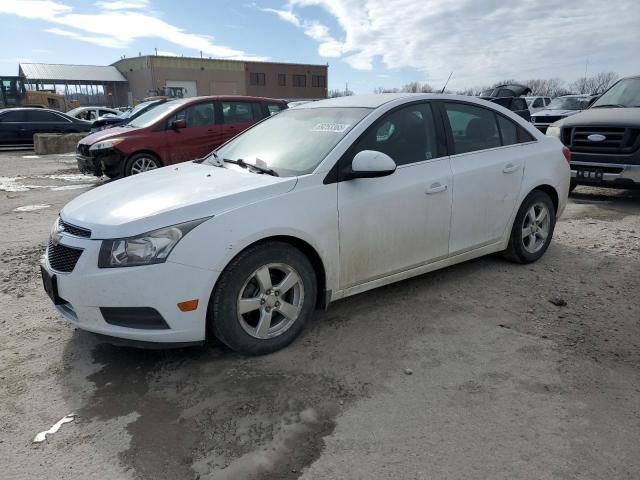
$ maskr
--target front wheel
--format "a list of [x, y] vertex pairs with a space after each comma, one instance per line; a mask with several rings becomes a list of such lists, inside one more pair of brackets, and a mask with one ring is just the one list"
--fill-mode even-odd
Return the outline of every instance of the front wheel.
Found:
[[555, 208], [549, 195], [542, 191], [536, 190], [528, 195], [523, 202], [516, 216], [512, 229], [508, 247], [504, 254], [507, 259], [520, 263], [529, 263], [537, 261], [544, 254], [552, 239], [556, 221]]
[[232, 349], [245, 354], [256, 355], [271, 353], [287, 346], [300, 334], [306, 322], [312, 315], [315, 307], [317, 292], [317, 281], [312, 265], [303, 253], [286, 243], [274, 241], [250, 247], [237, 256], [223, 272], [213, 293], [209, 309], [208, 330]]
[[159, 159], [152, 155], [147, 153], [140, 153], [132, 156], [126, 163], [124, 172], [125, 176], [133, 175], [160, 168], [162, 165]]

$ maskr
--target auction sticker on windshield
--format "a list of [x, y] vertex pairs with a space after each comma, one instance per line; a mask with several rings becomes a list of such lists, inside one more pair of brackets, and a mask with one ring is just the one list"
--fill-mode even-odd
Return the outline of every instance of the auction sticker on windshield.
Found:
[[349, 124], [329, 123], [318, 123], [310, 130], [316, 132], [329, 132], [342, 133], [346, 131], [350, 126]]

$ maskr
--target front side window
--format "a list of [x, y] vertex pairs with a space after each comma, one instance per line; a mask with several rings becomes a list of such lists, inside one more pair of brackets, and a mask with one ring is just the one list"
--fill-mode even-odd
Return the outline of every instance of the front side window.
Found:
[[[235, 160], [242, 159], [248, 163], [254, 164], [259, 163], [273, 169], [281, 176], [295, 176], [311, 173], [342, 138], [372, 110], [367, 108], [302, 108], [298, 109], [287, 109], [244, 132], [221, 147], [217, 153], [220, 158]], [[211, 163], [216, 160], [212, 156]]]
[[187, 128], [195, 128], [215, 125], [214, 104], [212, 103], [201, 103], [199, 104], [193, 105], [177, 113], [169, 119], [169, 125], [177, 120], [185, 120]]
[[370, 127], [352, 148], [351, 153], [354, 155], [363, 150], [372, 150], [382, 152], [389, 156], [399, 165], [414, 163], [432, 159], [438, 157], [437, 148], [436, 131], [431, 106], [427, 104], [415, 104], [395, 111], [387, 115]]
[[255, 86], [262, 86], [266, 85], [266, 82], [265, 73], [259, 73], [251, 72], [250, 75], [250, 85]]
[[222, 102], [223, 123], [227, 124], [242, 123], [250, 123], [254, 121], [254, 118], [251, 104], [247, 102]]
[[296, 87], [306, 87], [306, 75], [293, 75], [293, 86]]
[[459, 154], [499, 147], [501, 144], [496, 120], [494, 112], [484, 108], [466, 104], [458, 103], [445, 103], [445, 107], [453, 139], [454, 154]]

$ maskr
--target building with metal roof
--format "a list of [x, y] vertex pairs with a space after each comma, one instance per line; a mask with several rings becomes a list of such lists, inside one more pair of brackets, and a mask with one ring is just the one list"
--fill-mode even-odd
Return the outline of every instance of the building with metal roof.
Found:
[[58, 82], [95, 82], [99, 83], [108, 82], [127, 82], [126, 78], [113, 66], [77, 65], [51, 64], [33, 63], [19, 63], [19, 75], [23, 77], [28, 81], [36, 82], [38, 81], [47, 83]]

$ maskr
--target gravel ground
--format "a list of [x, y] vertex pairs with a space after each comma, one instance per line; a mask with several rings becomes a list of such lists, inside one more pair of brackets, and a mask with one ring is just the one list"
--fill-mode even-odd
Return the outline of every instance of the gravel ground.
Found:
[[[105, 345], [92, 335], [73, 328], [57, 315], [41, 288], [37, 265], [52, 222], [65, 202], [101, 181], [77, 174], [72, 155], [35, 158], [31, 152], [0, 153], [0, 216], [3, 228], [0, 259], [0, 477], [10, 479], [295, 479], [639, 479], [640, 467], [640, 193], [578, 187], [557, 227], [554, 241], [541, 262], [527, 266], [514, 265], [495, 257], [483, 258], [340, 301], [322, 313], [290, 348], [263, 358], [244, 358], [216, 345], [172, 351], [145, 351]], [[78, 416], [43, 443], [32, 444], [33, 437], [71, 412]]]

